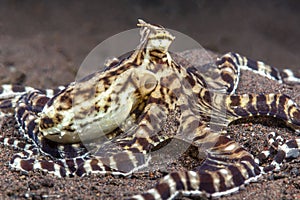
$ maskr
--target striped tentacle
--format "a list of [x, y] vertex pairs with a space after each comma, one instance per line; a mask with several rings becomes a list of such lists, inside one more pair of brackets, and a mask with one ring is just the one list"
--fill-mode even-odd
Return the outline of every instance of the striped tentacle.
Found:
[[[209, 85], [213, 87], [212, 89], [220, 89], [225, 86], [226, 90], [226, 94], [234, 94], [239, 82], [240, 74], [242, 70], [247, 70], [260, 75], [279, 82], [280, 83], [285, 83], [300, 84], [300, 76], [289, 69], [280, 70], [274, 67], [268, 65], [260, 61], [255, 61], [249, 58], [239, 55], [241, 54], [229, 52], [221, 57], [216, 62], [216, 68], [212, 67], [208, 70], [214, 71], [209, 73], [216, 74], [215, 77], [208, 77], [206, 81], [209, 81]], [[216, 87], [212, 85], [218, 85]]]
[[239, 55], [241, 54], [235, 53], [231, 53], [231, 52], [224, 55], [226, 58], [227, 56], [233, 58], [234, 61], [236, 65], [240, 67], [243, 70], [247, 70], [252, 71], [252, 72], [268, 78], [274, 80], [279, 81], [277, 82], [281, 83], [283, 82], [280, 72], [277, 68], [269, 66], [264, 63], [260, 61], [255, 61], [246, 57]]
[[[156, 146], [161, 142], [169, 139], [173, 135], [165, 135], [159, 132], [164, 131], [161, 126], [162, 122], [166, 120], [168, 111], [164, 106], [159, 107], [158, 105], [148, 104], [147, 117], [144, 118], [139, 122], [134, 130], [128, 131], [126, 133], [126, 138], [117, 139], [117, 145], [123, 146], [121, 147], [128, 150], [135, 152], [139, 152], [148, 153], [152, 148]], [[132, 136], [129, 135], [132, 134]]]
[[[50, 173], [54, 174], [57, 176], [61, 177], [66, 176], [70, 176], [71, 174], [69, 170], [67, 170], [71, 167], [65, 168], [66, 164], [64, 165], [61, 163], [58, 164], [56, 160], [56, 162], [47, 160], [39, 160], [35, 158], [40, 155], [40, 149], [34, 144], [29, 144], [27, 140], [27, 142], [14, 138], [9, 138], [1, 137], [0, 142], [6, 146], [12, 147], [19, 150], [20, 150], [24, 151], [13, 155], [9, 163], [9, 167], [15, 170], [25, 172], [23, 173], [28, 173], [29, 171], [38, 170], [36, 169], [41, 170]], [[62, 162], [66, 162], [68, 161], [64, 161]]]
[[[299, 131], [300, 129], [300, 110], [296, 103], [289, 98], [288, 96], [280, 94], [264, 94], [256, 95], [252, 94], [248, 95], [245, 94], [240, 96], [236, 95], [229, 96], [227, 100], [227, 106], [228, 112], [233, 119], [252, 116], [268, 116], [280, 119], [286, 122], [288, 126], [292, 127], [294, 130]], [[299, 144], [300, 138], [297, 138], [286, 141], [282, 138], [272, 133], [269, 137], [268, 141], [271, 147], [269, 150], [263, 152], [258, 156], [257, 161], [259, 163], [264, 159], [268, 158], [271, 154], [275, 154], [272, 163], [268, 166], [263, 168], [263, 172], [269, 172], [274, 170], [278, 170], [284, 159], [289, 158], [295, 158], [299, 156]]]
[[238, 144], [224, 136], [220, 136], [213, 147], [207, 151], [207, 158], [204, 163], [193, 171], [187, 171], [173, 172], [166, 176], [152, 189], [143, 194], [131, 197], [130, 199], [142, 200], [159, 199], [172, 199], [180, 193], [186, 196], [200, 195], [213, 196], [219, 196], [232, 193], [238, 190], [240, 186], [254, 180], [261, 175], [261, 171], [251, 154], [241, 147]]
[[241, 54], [235, 53], [230, 53], [232, 52], [225, 54], [224, 57], [232, 57], [236, 65], [240, 67], [242, 71], [243, 70], [248, 70], [270, 79], [278, 81], [280, 83], [293, 83], [300, 84], [300, 77], [289, 69], [280, 70], [276, 68], [266, 64], [264, 62], [252, 60], [252, 59], [239, 55]]
[[287, 141], [279, 135], [274, 132], [270, 132], [267, 136], [267, 140], [269, 148], [270, 149], [264, 150], [262, 151], [255, 159], [258, 164], [260, 164], [262, 163], [273, 155], [277, 151], [279, 146], [284, 144]]
[[270, 148], [269, 149], [262, 152], [257, 156], [256, 161], [259, 164], [263, 162], [265, 160], [271, 157], [272, 161], [270, 165], [263, 167], [262, 170], [265, 173], [269, 172], [274, 170], [277, 171], [279, 170], [281, 165], [285, 159], [291, 158], [295, 158], [299, 157], [300, 147], [300, 138], [298, 137], [297, 137], [293, 139], [286, 140], [284, 139], [279, 135], [273, 132], [271, 132], [268, 136], [268, 142], [270, 146]]
[[68, 177], [66, 176], [72, 177], [74, 172], [78, 166], [78, 165], [84, 163], [83, 159], [79, 158], [70, 159], [52, 160], [39, 160], [35, 158], [37, 157], [32, 156], [30, 151], [27, 150], [23, 152], [15, 154], [11, 160], [9, 166], [15, 170], [24, 172], [25, 173], [36, 170], [40, 170], [48, 173], [53, 174], [59, 177]]
[[8, 99], [13, 97], [22, 95], [33, 91], [34, 90], [38, 90], [45, 95], [50, 98], [54, 96], [54, 95], [58, 93], [66, 87], [64, 86], [58, 86], [57, 88], [53, 89], [36, 89], [28, 86], [14, 85], [8, 84], [4, 84], [0, 86], [0, 99]]
[[243, 95], [233, 95], [226, 97], [226, 102], [227, 112], [232, 120], [245, 117], [256, 116], [268, 116], [284, 120], [287, 124], [289, 126], [297, 130], [300, 128], [300, 110], [296, 103], [292, 100], [287, 95], [281, 94], [245, 94]]
[[36, 145], [33, 144], [29, 141], [25, 141], [24, 139], [10, 138], [2, 136], [0, 136], [0, 143], [4, 145], [5, 146], [11, 147], [18, 150], [32, 150], [36, 148]]
[[196, 79], [202, 80], [202, 86], [205, 88], [210, 89], [213, 91], [215, 91], [228, 94], [234, 94], [238, 86], [240, 75], [241, 68], [240, 67], [237, 63], [235, 57], [228, 53], [217, 59], [217, 60], [214, 64], [210, 64], [202, 66], [199, 70], [194, 67], [190, 67], [186, 70], [190, 73], [191, 76], [196, 76]]
[[299, 157], [300, 151], [300, 138], [297, 138], [289, 140], [287, 142], [282, 145], [278, 146], [278, 150], [270, 166], [264, 169], [265, 172], [269, 172], [271, 170], [279, 170], [281, 165], [284, 160], [284, 159], [291, 158], [295, 158]]
[[5, 84], [7, 85], [1, 85], [0, 88], [0, 116], [2, 117], [9, 116], [14, 113], [14, 108], [15, 108], [17, 103], [21, 97], [23, 95], [27, 93], [25, 92], [29, 92], [33, 90], [35, 90], [34, 89], [30, 87], [26, 87], [15, 85], [11, 85]]
[[27, 151], [20, 153], [14, 155], [10, 162], [10, 167], [16, 170], [21, 171], [27, 173], [36, 170], [40, 170], [48, 173], [53, 174], [59, 177], [70, 177], [77, 176], [82, 177], [92, 173], [103, 174], [107, 175], [108, 174], [119, 176], [120, 175], [125, 176], [129, 176], [134, 172], [142, 168], [147, 166], [150, 159], [150, 157], [140, 153], [134, 153], [129, 151], [125, 151], [114, 155], [109, 157], [95, 157], [88, 155], [81, 156], [81, 157], [50, 160], [42, 160], [36, 159], [33, 155], [38, 155], [38, 153], [32, 152], [28, 149]]
[[38, 115], [42, 110], [44, 106], [49, 100], [51, 98], [49, 98], [40, 91], [38, 90], [34, 90], [22, 96], [19, 100], [16, 107], [15, 108], [15, 120], [16, 118], [18, 125], [19, 123], [19, 132], [25, 137], [31, 140], [36, 144], [39, 146], [41, 145], [42, 136], [38, 129], [36, 122], [36, 119], [38, 119]]
[[[280, 94], [262, 94], [258, 95], [250, 94], [251, 95], [246, 94], [241, 96], [235, 95], [229, 96], [227, 101], [227, 105], [228, 113], [232, 116], [234, 116], [233, 119], [252, 116], [268, 116], [283, 120], [287, 123], [287, 125], [298, 131], [300, 130], [300, 110], [296, 103], [289, 98], [288, 96]], [[259, 163], [264, 159], [268, 158], [271, 154], [275, 154], [275, 155], [271, 164], [261, 169], [265, 173], [275, 170], [279, 170], [282, 163], [286, 158], [295, 158], [299, 156], [299, 144], [300, 138], [291, 139], [285, 142], [280, 136], [276, 137], [271, 134], [269, 140], [271, 147], [269, 150], [263, 152], [258, 156], [257, 161]]]
[[239, 81], [241, 70], [248, 70], [267, 78], [278, 81], [279, 83], [283, 83], [282, 75], [287, 79], [296, 80], [300, 83], [299, 79], [297, 79], [291, 71], [287, 71], [287, 73], [284, 71], [280, 72], [277, 68], [267, 65], [262, 62], [252, 60], [246, 57], [240, 55], [237, 53], [228, 52], [216, 61], [217, 69], [215, 69], [219, 72], [219, 76], [212, 80], [214, 82], [219, 83], [223, 86], [226, 86], [228, 94], [234, 94], [237, 88]]
[[94, 173], [101, 174], [110, 174], [118, 176], [120, 175], [124, 176], [128, 176], [132, 174], [133, 172], [138, 171], [138, 170], [148, 166], [148, 164], [151, 158], [151, 156], [147, 155], [137, 152], [138, 153], [132, 152], [127, 150], [119, 153], [117, 153], [108, 157], [91, 157], [84, 162], [80, 165], [79, 164], [74, 174], [78, 176], [85, 176], [85, 175]]
[[[31, 143], [28, 141], [20, 140], [17, 138], [10, 138], [0, 137], [0, 143], [6, 146], [12, 147], [15, 149], [23, 151], [23, 152], [15, 154], [12, 158], [9, 165], [13, 169], [27, 173], [34, 170], [40, 170], [46, 172], [48, 172], [60, 177], [72, 176], [78, 167], [84, 163], [85, 159], [89, 158], [87, 154], [86, 149], [81, 149], [75, 144], [67, 146], [65, 145], [54, 144], [57, 146], [52, 146], [47, 142], [42, 148], [37, 146], [35, 143]], [[36, 159], [41, 153], [45, 155], [52, 157], [52, 160], [42, 160]], [[61, 156], [61, 159], [56, 158]]]
[[281, 74], [282, 78], [286, 84], [287, 83], [298, 84], [296, 85], [300, 84], [300, 76], [299, 74], [295, 74], [292, 70], [288, 69], [283, 69], [285, 70], [282, 70]]
[[9, 99], [16, 96], [24, 94], [33, 90], [34, 90], [34, 88], [26, 86], [15, 85], [5, 84], [0, 86], [0, 99]]
[[231, 54], [226, 54], [216, 61], [217, 68], [219, 72], [219, 77], [218, 75], [217, 79], [213, 80], [213, 82], [220, 82], [222, 86], [226, 86], [227, 90], [226, 92], [229, 94], [233, 94], [237, 88], [239, 82], [240, 74], [240, 67], [236, 62], [236, 61], [235, 57], [230, 55]]
[[14, 113], [14, 108], [16, 108], [19, 101], [22, 97], [27, 95], [29, 93], [33, 93], [31, 92], [36, 91], [47, 96], [49, 98], [53, 97], [56, 94], [65, 88], [64, 86], [60, 86], [54, 89], [39, 90], [28, 86], [27, 86], [26, 86], [5, 84], [0, 86], [0, 111], [1, 116], [8, 116], [10, 112], [11, 113]]

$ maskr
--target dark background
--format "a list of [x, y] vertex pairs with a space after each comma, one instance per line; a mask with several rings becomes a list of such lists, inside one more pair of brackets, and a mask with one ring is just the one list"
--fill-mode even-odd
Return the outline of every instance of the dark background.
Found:
[[[11, 64], [27, 73], [34, 70], [29, 67], [22, 68], [25, 62], [27, 66], [32, 65], [40, 67], [46, 72], [53, 73], [55, 70], [54, 65], [65, 65], [57, 61], [62, 57], [68, 61], [68, 65], [73, 67], [74, 73], [85, 57], [97, 44], [109, 37], [125, 30], [136, 28], [137, 18], [141, 18], [146, 20], [183, 33], [193, 38], [206, 48], [219, 53], [224, 53], [230, 51], [238, 52], [251, 58], [264, 61], [278, 67], [298, 69], [300, 61], [300, 47], [299, 43], [300, 35], [300, 1], [285, 0], [277, 1], [272, 0], [260, 1], [250, 1], [242, 0], [236, 1], [198, 0], [177, 0], [161, 1], [157, 0], [145, 1], [139, 0], [105, 1], [18, 1], [0, 1], [0, 60], [3, 65]], [[67, 82], [72, 76], [66, 75]], [[38, 78], [37, 73], [32, 79]]]

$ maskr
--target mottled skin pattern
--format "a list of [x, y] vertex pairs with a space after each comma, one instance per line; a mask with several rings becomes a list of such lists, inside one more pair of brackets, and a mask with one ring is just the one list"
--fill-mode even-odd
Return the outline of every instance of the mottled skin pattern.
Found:
[[[240, 186], [255, 179], [264, 173], [280, 169], [280, 165], [285, 158], [299, 157], [300, 139], [296, 137], [291, 140], [274, 145], [276, 154], [272, 163], [265, 167], [260, 167], [260, 160], [269, 156], [269, 151], [264, 151], [257, 160], [239, 144], [224, 136], [224, 130], [233, 120], [253, 116], [269, 116], [284, 120], [291, 127], [298, 131], [300, 124], [300, 111], [297, 105], [285, 94], [252, 94], [236, 95], [235, 90], [238, 84], [241, 70], [249, 70], [280, 82], [287, 81], [299, 84], [300, 80], [288, 70], [282, 72], [261, 62], [257, 62], [233, 53], [229, 53], [223, 56], [208, 70], [219, 76], [207, 77], [192, 67], [181, 66], [174, 61], [168, 49], [175, 38], [162, 27], [146, 23], [140, 19], [138, 24], [141, 28], [141, 42], [135, 51], [127, 58], [110, 62], [104, 72], [96, 72], [83, 79], [51, 92], [27, 87], [3, 85], [0, 97], [0, 108], [3, 116], [13, 113], [20, 127], [19, 139], [1, 137], [2, 144], [15, 147], [23, 151], [13, 156], [10, 165], [14, 169], [26, 172], [38, 169], [61, 177], [70, 176], [83, 176], [92, 173], [128, 175], [147, 165], [156, 150], [164, 147], [173, 138], [186, 141], [204, 151], [207, 157], [201, 165], [190, 171], [173, 172], [160, 180], [156, 187], [141, 195], [135, 195], [132, 199], [170, 199], [181, 193], [185, 195], [196, 195], [219, 196], [237, 191]], [[172, 134], [167, 134], [162, 125], [172, 113], [176, 113], [175, 126]], [[270, 134], [270, 144], [280, 141], [275, 135]], [[51, 159], [36, 160], [37, 155], [47, 156]]]

